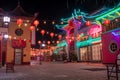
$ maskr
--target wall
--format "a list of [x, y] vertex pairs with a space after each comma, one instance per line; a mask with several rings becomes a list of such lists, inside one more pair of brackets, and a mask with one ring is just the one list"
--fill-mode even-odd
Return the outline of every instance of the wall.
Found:
[[29, 41], [31, 37], [30, 36], [30, 32], [29, 28], [31, 24], [32, 23], [26, 23], [29, 25], [25, 26], [23, 24], [21, 28], [23, 31], [23, 35], [21, 37], [16, 35], [15, 32], [15, 31], [18, 27], [15, 20], [15, 22], [10, 22], [8, 30], [8, 32], [11, 37], [11, 38], [10, 40], [9, 38], [7, 44], [7, 52], [6, 61], [8, 62], [12, 60], [14, 60], [14, 47], [13, 49], [11, 43], [11, 39], [15, 38], [13, 37], [16, 37], [16, 39], [20, 39], [18, 38], [24, 39], [26, 40], [26, 46], [23, 50], [23, 56], [24, 54], [23, 59], [23, 63], [30, 63], [30, 49], [31, 47]]

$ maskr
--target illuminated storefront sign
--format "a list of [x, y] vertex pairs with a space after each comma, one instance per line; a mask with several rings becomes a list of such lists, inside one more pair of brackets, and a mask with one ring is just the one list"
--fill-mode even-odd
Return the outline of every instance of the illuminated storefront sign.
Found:
[[14, 39], [16, 40], [12, 40], [12, 47], [15, 48], [24, 48], [26, 45], [26, 41], [22, 40], [20, 40]]

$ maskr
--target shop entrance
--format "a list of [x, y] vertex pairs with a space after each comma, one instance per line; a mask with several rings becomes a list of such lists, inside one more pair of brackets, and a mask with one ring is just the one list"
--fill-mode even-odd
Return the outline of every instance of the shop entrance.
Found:
[[15, 57], [14, 61], [15, 59], [15, 64], [22, 64], [23, 59], [22, 58], [23, 50], [19, 48], [16, 48], [15, 51]]
[[88, 47], [84, 47], [80, 48], [80, 57], [81, 61], [86, 61], [84, 62], [88, 61], [91, 61], [90, 50], [90, 46], [86, 46]]
[[102, 51], [101, 44], [100, 43], [92, 45], [92, 60], [95, 61], [101, 61], [101, 49]]

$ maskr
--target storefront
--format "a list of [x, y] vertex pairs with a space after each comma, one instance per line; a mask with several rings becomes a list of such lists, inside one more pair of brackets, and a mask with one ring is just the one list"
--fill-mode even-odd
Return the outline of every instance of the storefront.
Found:
[[89, 53], [90, 49], [90, 46], [85, 46], [87, 47], [81, 47], [80, 50], [80, 58], [81, 60], [79, 61], [90, 61], [90, 51]]
[[[101, 48], [102, 44], [101, 39], [102, 34], [109, 31], [110, 30], [112, 30], [116, 28], [119, 28], [120, 22], [120, 17], [119, 19], [120, 15], [120, 4], [119, 4], [113, 8], [109, 9], [110, 8], [104, 8], [100, 9], [92, 14], [89, 15], [83, 12], [80, 11], [82, 10], [74, 10], [74, 12], [73, 12], [71, 17], [67, 18], [60, 19], [65, 23], [67, 23], [67, 26], [66, 24], [58, 25], [55, 27], [62, 29], [66, 31], [66, 38], [67, 38], [66, 40], [68, 44], [70, 41], [74, 41], [75, 45], [74, 46], [74, 51], [77, 55], [78, 61], [86, 61], [97, 62], [101, 62], [102, 60], [102, 46]], [[70, 44], [66, 45], [68, 46], [68, 51], [72, 50], [69, 48]], [[72, 32], [70, 31], [73, 30]]]
[[102, 55], [102, 50], [101, 43], [97, 43], [93, 45], [92, 46], [92, 61], [98, 61], [96, 62], [101, 61]]
[[13, 10], [9, 12], [8, 11], [9, 16], [3, 13], [5, 11], [1, 11], [2, 14], [0, 14], [0, 20], [1, 18], [0, 22], [1, 20], [0, 29], [0, 63], [5, 64], [7, 62], [13, 62], [17, 65], [20, 64], [18, 65], [25, 64], [30, 64], [30, 55], [31, 45], [34, 41], [35, 43], [35, 38], [33, 41], [33, 36], [34, 38], [35, 34], [33, 35], [34, 30], [32, 31], [31, 32], [30, 27], [33, 23], [33, 20], [38, 16], [34, 16], [29, 14], [24, 11], [20, 4], [18, 4], [16, 8]]
[[92, 62], [100, 62], [101, 60], [101, 55], [102, 57], [101, 53], [102, 55], [101, 50], [102, 50], [101, 43], [101, 38], [99, 37], [97, 38], [90, 38], [87, 40], [79, 42], [77, 42], [77, 47], [78, 47], [80, 51], [79, 52], [80, 57], [80, 61], [86, 61], [89, 62], [87, 61]]

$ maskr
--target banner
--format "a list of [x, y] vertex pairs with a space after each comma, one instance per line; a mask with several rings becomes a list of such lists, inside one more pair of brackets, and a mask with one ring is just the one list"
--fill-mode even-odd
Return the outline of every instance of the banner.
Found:
[[35, 28], [31, 33], [31, 45], [35, 45], [36, 43], [36, 36], [35, 38], [36, 33]]
[[13, 39], [12, 42], [12, 47], [15, 48], [24, 48], [26, 45], [26, 41], [22, 40]]

